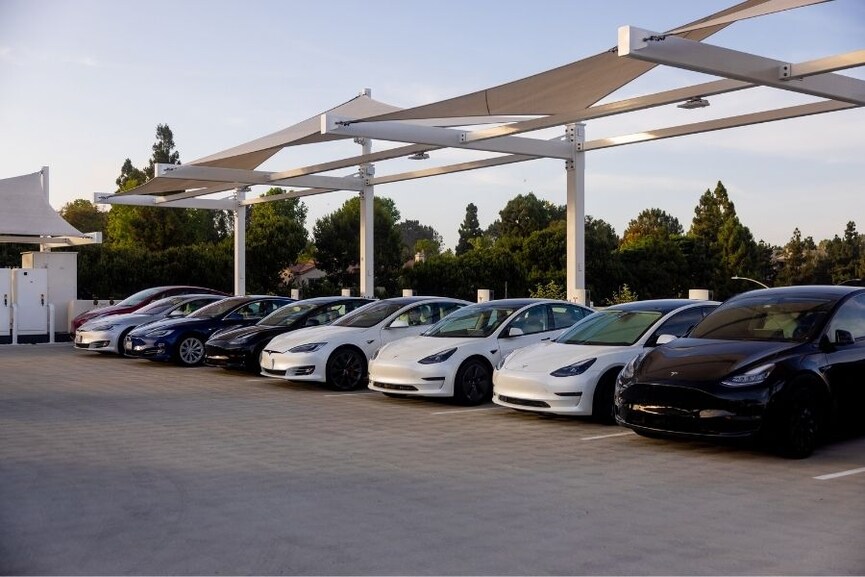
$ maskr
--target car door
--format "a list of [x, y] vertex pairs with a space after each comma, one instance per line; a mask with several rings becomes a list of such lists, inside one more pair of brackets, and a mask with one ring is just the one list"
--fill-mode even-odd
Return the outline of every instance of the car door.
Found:
[[860, 409], [865, 399], [865, 343], [865, 294], [859, 294], [849, 299], [839, 307], [827, 325], [824, 335], [828, 344], [826, 355], [828, 368], [824, 371], [836, 401], [841, 409]]
[[554, 326], [548, 304], [542, 303], [532, 306], [519, 312], [511, 319], [506, 324], [500, 331], [497, 339], [498, 347], [497, 358], [503, 358], [515, 350], [538, 342], [550, 340], [564, 329]]

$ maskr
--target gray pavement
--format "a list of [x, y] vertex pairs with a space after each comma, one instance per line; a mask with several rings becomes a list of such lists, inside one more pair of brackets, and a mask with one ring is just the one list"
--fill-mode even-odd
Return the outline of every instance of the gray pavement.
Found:
[[840, 575], [865, 573], [865, 473], [815, 478], [865, 468], [865, 437], [824, 446], [810, 459], [795, 462], [754, 450], [701, 443], [647, 440], [622, 429], [574, 419], [541, 418], [488, 405], [472, 411], [441, 402], [391, 399], [370, 391], [348, 394], [204, 367], [192, 369], [86, 353], [65, 344], [0, 346], [0, 573], [88, 575], [349, 574], [551, 574]]

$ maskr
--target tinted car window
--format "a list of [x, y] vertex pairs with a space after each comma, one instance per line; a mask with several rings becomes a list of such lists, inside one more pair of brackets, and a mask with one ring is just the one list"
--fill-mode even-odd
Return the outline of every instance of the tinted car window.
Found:
[[685, 335], [696, 325], [702, 320], [707, 313], [711, 309], [707, 307], [694, 307], [675, 314], [664, 322], [652, 335], [652, 340], [656, 340], [659, 335], [666, 334], [681, 337]]
[[865, 295], [857, 295], [844, 303], [838, 310], [830, 322], [826, 331], [830, 342], [836, 342], [837, 338], [836, 330], [842, 330], [847, 331], [853, 336], [854, 340], [860, 342], [865, 340]]
[[592, 312], [581, 307], [563, 304], [553, 304], [548, 306], [552, 316], [553, 324], [553, 328], [557, 329], [561, 329], [569, 327]]
[[532, 334], [542, 332], [549, 330], [548, 323], [547, 310], [545, 305], [537, 305], [526, 310], [519, 314], [511, 323], [511, 327], [520, 329], [523, 334]]
[[699, 338], [731, 340], [783, 341], [804, 341], [810, 332], [802, 327], [819, 326], [836, 301], [826, 299], [802, 297], [782, 297], [767, 299], [764, 295], [752, 298], [744, 298], [724, 304], [698, 324], [689, 336]]
[[659, 311], [624, 311], [611, 309], [595, 313], [562, 334], [556, 341], [565, 344], [618, 346], [626, 346], [634, 344], [662, 315]]

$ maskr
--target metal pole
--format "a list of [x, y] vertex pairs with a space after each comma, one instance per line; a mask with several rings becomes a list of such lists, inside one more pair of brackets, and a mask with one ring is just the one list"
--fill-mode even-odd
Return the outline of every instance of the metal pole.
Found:
[[[370, 183], [374, 173], [374, 165], [370, 163], [364, 163], [359, 166], [359, 173], [364, 182], [364, 188], [359, 192], [360, 198], [360, 296], [369, 298], [374, 297], [374, 188]], [[363, 155], [369, 155], [372, 151], [371, 138], [361, 137], [354, 140], [361, 145]], [[364, 89], [362, 94], [368, 97], [372, 94], [371, 89]]]
[[566, 137], [573, 146], [573, 157], [566, 162], [567, 186], [567, 225], [566, 229], [567, 243], [567, 297], [569, 301], [589, 305], [585, 281], [585, 154], [584, 150], [585, 134], [585, 124], [578, 123], [566, 125]]
[[250, 187], [238, 187], [235, 192], [236, 200], [237, 204], [234, 210], [234, 295], [246, 295], [245, 276], [245, 246], [246, 224], [246, 206], [241, 204], [245, 199]]

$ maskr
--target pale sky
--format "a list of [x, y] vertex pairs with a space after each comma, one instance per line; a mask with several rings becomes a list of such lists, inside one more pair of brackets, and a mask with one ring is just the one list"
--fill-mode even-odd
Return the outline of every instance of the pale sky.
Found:
[[[0, 179], [50, 169], [50, 203], [57, 209], [78, 197], [93, 201], [94, 192], [110, 192], [127, 156], [138, 168], [146, 166], [159, 122], [171, 126], [182, 162], [188, 162], [301, 122], [370, 89], [374, 99], [402, 107], [415, 106], [502, 84], [588, 57], [615, 46], [618, 26], [631, 25], [656, 31], [671, 29], [734, 4], [733, 0], [569, 0], [528, 2], [513, 0], [368, 1], [186, 0], [135, 2], [123, 0], [0, 0]], [[842, 234], [850, 219], [865, 233], [865, 110], [859, 109], [586, 153], [586, 213], [611, 224], [619, 235], [643, 208], [660, 208], [677, 217], [687, 231], [700, 194], [722, 180], [742, 220], [758, 240], [786, 244], [796, 227], [817, 241]], [[490, 224], [511, 197], [531, 192], [556, 204], [565, 204], [565, 173], [562, 161], [543, 160], [376, 187], [375, 194], [392, 198], [403, 216], [434, 227], [452, 249], [468, 202], [477, 204], [482, 228]], [[795, 63], [865, 48], [865, 0], [836, 1], [741, 22], [707, 39], [708, 43]], [[587, 140], [814, 101], [768, 88], [710, 98], [710, 108], [688, 111], [671, 106], [587, 124]], [[659, 66], [609, 101], [705, 81], [713, 78]], [[260, 168], [285, 170], [361, 151], [356, 144], [309, 146], [278, 155]], [[428, 164], [408, 161], [382, 164], [377, 176], [478, 157], [454, 150], [434, 152]], [[352, 193], [343, 192], [304, 198], [309, 210], [308, 226], [340, 206]], [[865, 79], [865, 68], [841, 72]], [[374, 142], [374, 151], [394, 145]], [[531, 135], [550, 139], [556, 132]]]

